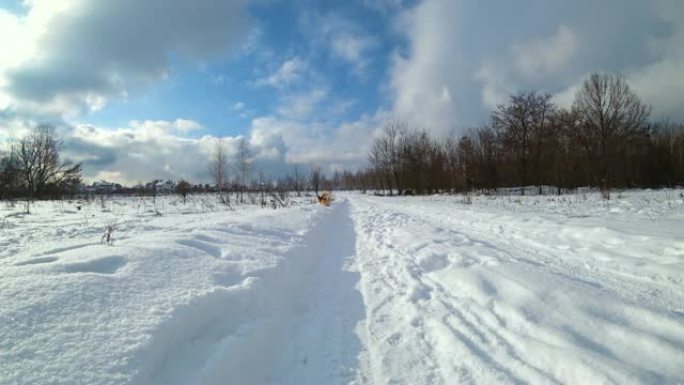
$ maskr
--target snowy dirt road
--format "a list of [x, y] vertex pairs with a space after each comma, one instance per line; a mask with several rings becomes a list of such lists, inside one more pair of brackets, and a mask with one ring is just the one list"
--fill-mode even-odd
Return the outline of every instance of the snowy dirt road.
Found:
[[[628, 196], [604, 208], [586, 202], [527, 197], [513, 204], [482, 198], [467, 206], [452, 197], [382, 198], [351, 194], [328, 207], [304, 204], [281, 210], [248, 210], [197, 214], [180, 203], [163, 216], [140, 216], [126, 201], [103, 214], [93, 208], [86, 215], [44, 206], [28, 217], [13, 217], [0, 235], [0, 281], [0, 384], [196, 384], [213, 385], [414, 384], [681, 384], [684, 378], [684, 201], [643, 202], [643, 195]], [[121, 221], [114, 247], [98, 244], [98, 224], [110, 223], [113, 212]], [[65, 234], [78, 234], [67, 243]]]

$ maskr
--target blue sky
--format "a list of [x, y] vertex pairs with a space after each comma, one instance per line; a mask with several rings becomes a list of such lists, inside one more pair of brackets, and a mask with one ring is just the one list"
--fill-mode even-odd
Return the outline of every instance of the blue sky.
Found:
[[[387, 81], [384, 69], [389, 65], [390, 52], [402, 42], [388, 32], [390, 21], [381, 12], [368, 10], [360, 5], [333, 8], [326, 3], [314, 3], [304, 14], [300, 13], [302, 5], [295, 2], [281, 2], [273, 4], [252, 6], [250, 12], [254, 20], [254, 28], [246, 42], [244, 50], [224, 54], [205, 62], [199, 63], [176, 57], [171, 59], [169, 78], [126, 100], [113, 101], [108, 107], [87, 116], [87, 122], [98, 125], [112, 126], [123, 125], [132, 119], [173, 120], [179, 116], [201, 122], [209, 133], [217, 135], [240, 135], [247, 131], [252, 117], [266, 114], [278, 108], [279, 101], [278, 92], [305, 92], [312, 82], [335, 92], [328, 103], [347, 103], [347, 107], [336, 116], [319, 118], [340, 121], [352, 119], [365, 112], [370, 113], [387, 103], [377, 85]], [[316, 32], [316, 23], [330, 17], [340, 20], [355, 20], [357, 31], [365, 36], [384, 37], [374, 39], [373, 46], [367, 50], [366, 62], [362, 70], [351, 64], [332, 55], [324, 44], [311, 38]], [[259, 79], [268, 78], [282, 63], [297, 58], [307, 63], [307, 70], [302, 70], [303, 84], [289, 84], [286, 90], [274, 92], [273, 87], [258, 85]]]
[[684, 3], [677, 0], [579, 0], [571, 2], [556, 0], [487, 1], [457, 0], [362, 0], [350, 2], [254, 0], [123, 0], [101, 3], [84, 0], [0, 0], [0, 35], [13, 37], [0, 39], [0, 144], [4, 146], [39, 122], [52, 122], [60, 128], [66, 157], [83, 162], [85, 180], [106, 179], [127, 183], [159, 178], [207, 180], [207, 161], [217, 137], [223, 137], [230, 154], [243, 139], [252, 151], [254, 168], [273, 176], [281, 175], [297, 164], [307, 167], [316, 163], [326, 170], [363, 167], [370, 141], [388, 119], [401, 119], [436, 136], [457, 135], [488, 120], [489, 110], [515, 92], [533, 90], [551, 93], [558, 105], [570, 106], [577, 86], [592, 71], [621, 72], [644, 100], [653, 106], [653, 117], [684, 120]]

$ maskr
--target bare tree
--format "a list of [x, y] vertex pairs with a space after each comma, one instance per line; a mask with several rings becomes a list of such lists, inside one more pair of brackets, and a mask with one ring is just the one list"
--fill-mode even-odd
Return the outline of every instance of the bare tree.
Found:
[[390, 122], [372, 144], [368, 159], [370, 165], [365, 171], [337, 176], [335, 183], [363, 189], [424, 193], [448, 189], [494, 188], [515, 185], [537, 185], [542, 195], [542, 185], [555, 185], [557, 193], [582, 186], [593, 185], [602, 187], [606, 198], [611, 186], [642, 187], [676, 186], [684, 183], [684, 127], [681, 123], [649, 122], [650, 108], [643, 104], [620, 75], [593, 74], [584, 82], [570, 111], [555, 107], [548, 95], [530, 92], [513, 95], [507, 104], [498, 106], [492, 113], [491, 124], [460, 136], [453, 136], [437, 140], [424, 132], [397, 128], [396, 122]]
[[244, 204], [244, 191], [246, 187], [248, 179], [252, 169], [251, 164], [251, 153], [247, 145], [245, 138], [244, 137], [239, 140], [237, 152], [235, 156], [235, 165], [238, 181], [237, 179], [238, 186], [240, 190], [240, 202]]
[[209, 164], [209, 170], [213, 180], [217, 187], [217, 192], [220, 202], [226, 204], [230, 204], [230, 197], [225, 198], [222, 192], [227, 179], [228, 164], [226, 155], [222, 140], [222, 138], [217, 138], [216, 145]]
[[578, 120], [576, 116], [572, 111], [561, 108], [554, 112], [550, 120], [550, 132], [552, 133], [546, 143], [547, 156], [545, 160], [545, 172], [550, 184], [555, 185], [557, 194], [561, 195], [563, 188], [570, 188], [589, 183], [589, 178], [587, 178], [589, 165], [576, 139], [576, 133], [578, 129]]
[[484, 126], [474, 131], [476, 157], [474, 162], [477, 166], [477, 181], [480, 188], [492, 189], [496, 186], [498, 177], [499, 149], [499, 141], [495, 130], [489, 126]]
[[318, 195], [322, 180], [322, 176], [320, 166], [316, 165], [312, 165], [311, 167], [310, 174], [310, 182], [311, 188], [313, 188], [316, 195]]
[[445, 169], [448, 181], [449, 193], [460, 187], [460, 183], [458, 169], [458, 138], [455, 134], [455, 132], [451, 132], [444, 140], [442, 148], [445, 158]]
[[305, 181], [305, 176], [299, 168], [299, 166], [295, 164], [293, 170], [293, 186], [296, 193], [297, 197], [301, 197], [301, 191], [304, 185]]
[[57, 137], [54, 126], [48, 125], [40, 125], [35, 128], [32, 133], [21, 139], [13, 149], [13, 156], [16, 160], [20, 176], [27, 192], [27, 212], [30, 212], [30, 204], [33, 198], [41, 196], [51, 187], [60, 192], [65, 185], [76, 185], [80, 180], [81, 165], [68, 162], [61, 162], [59, 154], [60, 141]]
[[187, 196], [191, 189], [191, 187], [190, 183], [184, 180], [180, 180], [176, 185], [175, 189], [177, 194], [181, 195], [183, 198], [183, 204], [187, 203]]
[[267, 205], [266, 197], [267, 192], [270, 192], [271, 182], [266, 180], [265, 174], [262, 170], [258, 170], [257, 174], [258, 176], [258, 187], [260, 204], [261, 208], [265, 208]]
[[493, 127], [501, 131], [502, 139], [510, 150], [510, 155], [515, 166], [516, 182], [523, 187], [527, 186], [532, 178], [539, 180], [543, 146], [544, 132], [549, 128], [549, 119], [555, 108], [550, 101], [551, 96], [547, 94], [541, 95], [531, 92], [511, 96], [508, 105], [499, 105], [491, 115]]
[[590, 158], [598, 163], [598, 178], [603, 188], [612, 184], [611, 162], [615, 159], [616, 149], [638, 134], [639, 130], [644, 127], [651, 111], [630, 88], [622, 75], [592, 73], [584, 82], [581, 88], [577, 92], [573, 106], [573, 110], [581, 120], [579, 135], [586, 151]]
[[387, 137], [379, 137], [373, 142], [369, 156], [369, 161], [373, 169], [382, 176], [383, 183], [391, 196], [393, 191], [392, 184], [391, 157], [387, 147]]
[[462, 182], [462, 187], [465, 192], [469, 192], [473, 185], [475, 178], [475, 173], [476, 169], [475, 165], [476, 153], [474, 142], [469, 136], [464, 136], [459, 140], [458, 147], [458, 161]]
[[17, 195], [21, 186], [20, 171], [18, 163], [14, 152], [11, 151], [0, 158], [0, 199], [12, 197]]
[[651, 161], [652, 169], [647, 171], [651, 178], [651, 182], [659, 185], [674, 186], [684, 184], [684, 123], [674, 123], [666, 120], [652, 124], [649, 135], [651, 140], [650, 146], [652, 154], [649, 158]]
[[405, 122], [397, 120], [393, 120], [386, 123], [380, 136], [375, 139], [369, 156], [369, 160], [372, 166], [382, 178], [390, 196], [393, 194], [393, 188], [396, 188], [400, 194], [403, 186], [403, 167], [400, 149], [403, 142], [409, 135], [409, 129]]

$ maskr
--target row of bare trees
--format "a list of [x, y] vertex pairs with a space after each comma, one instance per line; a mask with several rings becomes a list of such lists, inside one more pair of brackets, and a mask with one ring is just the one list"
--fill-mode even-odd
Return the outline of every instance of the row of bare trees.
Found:
[[81, 165], [61, 161], [59, 153], [60, 147], [60, 142], [56, 134], [54, 126], [48, 125], [39, 125], [33, 131], [13, 144], [8, 151], [0, 156], [0, 199], [19, 197], [28, 197], [27, 211], [31, 200], [58, 196], [75, 192], [80, 183]]
[[[222, 139], [218, 137], [209, 165], [209, 172], [218, 190], [218, 196], [222, 203], [230, 204], [229, 195], [223, 193], [233, 188], [238, 194], [237, 198], [240, 203], [244, 203], [248, 180], [252, 172], [252, 156], [243, 137], [239, 142], [234, 162], [229, 162], [226, 150]], [[231, 169], [234, 171], [234, 182], [231, 186], [229, 176]]]
[[254, 190], [265, 191], [267, 186], [277, 185], [279, 190], [294, 191], [298, 197], [303, 192], [310, 189], [317, 194], [325, 179], [319, 165], [310, 166], [308, 172], [301, 165], [294, 165], [292, 174], [284, 176], [277, 181], [267, 180], [262, 172], [257, 172], [258, 180], [250, 182], [250, 178], [253, 173], [252, 155], [244, 138], [240, 139], [232, 162], [230, 161], [222, 139], [218, 137], [209, 164], [209, 172], [218, 192], [219, 200], [225, 204], [230, 204], [230, 192], [235, 192], [238, 203], [245, 203], [245, 193], [250, 190]]
[[658, 187], [684, 184], [684, 125], [667, 122], [649, 122], [650, 110], [619, 74], [591, 74], [577, 92], [572, 108], [560, 108], [552, 102], [551, 95], [527, 92], [511, 96], [508, 103], [496, 106], [487, 125], [469, 131], [463, 136], [451, 136], [437, 141], [425, 131], [410, 130], [405, 123], [397, 121], [387, 123], [381, 136], [376, 139], [369, 154], [370, 167], [364, 173], [346, 177], [358, 188], [383, 189], [389, 193], [429, 193], [439, 191], [462, 191], [514, 186], [556, 186], [559, 191], [584, 186], [594, 186], [607, 190], [613, 187]]

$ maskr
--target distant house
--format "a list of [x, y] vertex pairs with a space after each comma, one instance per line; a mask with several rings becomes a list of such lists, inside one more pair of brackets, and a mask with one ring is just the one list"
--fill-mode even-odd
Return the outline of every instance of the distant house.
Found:
[[157, 193], [170, 193], [174, 191], [176, 186], [176, 182], [169, 180], [165, 181], [161, 180], [155, 180], [150, 182], [145, 185], [145, 189], [149, 191], [153, 191]]
[[176, 182], [169, 180], [165, 181], [161, 181], [157, 182], [156, 187], [156, 191], [160, 193], [169, 193], [174, 191], [176, 186]]
[[93, 182], [91, 186], [86, 187], [85, 191], [98, 194], [104, 194], [120, 192], [123, 187], [119, 184], [106, 181], [103, 180], [99, 181]]

